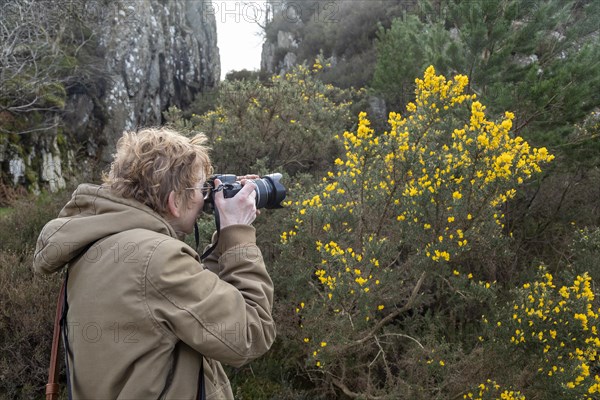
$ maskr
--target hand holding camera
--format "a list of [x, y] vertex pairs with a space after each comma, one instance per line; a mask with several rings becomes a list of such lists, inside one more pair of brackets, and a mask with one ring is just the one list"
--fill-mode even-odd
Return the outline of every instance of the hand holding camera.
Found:
[[[247, 180], [236, 195], [234, 197], [226, 199], [223, 190], [213, 192], [213, 202], [219, 211], [221, 229], [230, 225], [241, 224], [245, 224], [250, 225], [255, 219], [257, 215], [255, 185], [252, 181]], [[216, 188], [223, 184], [217, 177], [213, 180]]]
[[259, 213], [258, 208], [281, 208], [280, 203], [285, 199], [286, 189], [280, 182], [281, 174], [275, 173], [260, 178], [256, 175], [235, 176], [230, 174], [214, 175], [205, 183], [213, 189], [205, 200], [204, 211], [211, 212], [216, 205], [219, 211], [221, 228], [234, 224], [251, 224]]

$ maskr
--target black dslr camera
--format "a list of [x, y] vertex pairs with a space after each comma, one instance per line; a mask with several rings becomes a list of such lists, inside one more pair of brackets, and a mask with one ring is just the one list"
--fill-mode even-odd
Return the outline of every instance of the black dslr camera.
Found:
[[[275, 173], [252, 180], [257, 186], [255, 190], [256, 194], [256, 209], [264, 208], [271, 209], [282, 208], [280, 203], [286, 198], [286, 188], [280, 182], [282, 175], [279, 173]], [[204, 184], [212, 189], [205, 201], [203, 212], [212, 212], [214, 208], [214, 194], [222, 190], [225, 198], [229, 198], [233, 197], [242, 189], [242, 185], [237, 179], [236, 175], [228, 174], [216, 175], [212, 175]], [[215, 188], [214, 180], [218, 179], [223, 183]]]

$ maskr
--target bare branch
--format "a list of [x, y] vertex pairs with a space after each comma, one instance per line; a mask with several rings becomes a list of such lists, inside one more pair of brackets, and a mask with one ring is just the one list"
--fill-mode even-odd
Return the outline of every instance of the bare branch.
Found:
[[370, 400], [380, 400], [384, 399], [384, 397], [369, 395], [371, 394], [362, 394], [356, 393], [352, 391], [341, 381], [335, 378], [331, 378], [331, 382], [337, 387], [347, 396], [354, 399], [359, 398], [364, 398]]
[[396, 310], [380, 320], [364, 337], [354, 342], [349, 344], [348, 347], [359, 345], [363, 344], [369, 340], [384, 326], [399, 315], [409, 310], [413, 307], [415, 301], [426, 276], [426, 272], [423, 272], [420, 277], [412, 291], [412, 292], [408, 300], [404, 306]]
[[[57, 127], [60, 124], [57, 122], [54, 123], [50, 125], [48, 125], [39, 126], [36, 128], [29, 129], [16, 132], [19, 135], [23, 135], [31, 133], [45, 131], [49, 131]], [[5, 133], [16, 133], [11, 131], [6, 130], [1, 127], [0, 128], [0, 132]]]
[[419, 345], [420, 348], [424, 350], [425, 348], [418, 340], [408, 335], [399, 333], [388, 333], [379, 335], [380, 337], [395, 336], [407, 338], [413, 341]]

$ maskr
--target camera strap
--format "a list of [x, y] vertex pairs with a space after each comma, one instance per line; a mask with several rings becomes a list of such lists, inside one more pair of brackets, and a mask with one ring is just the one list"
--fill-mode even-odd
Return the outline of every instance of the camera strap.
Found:
[[[220, 221], [218, 208], [214, 206], [214, 211], [213, 211], [215, 219], [216, 231], [216, 237], [214, 243], [210, 247], [206, 249], [200, 257], [201, 261], [207, 258], [217, 246], [220, 233]], [[196, 222], [194, 228], [195, 239], [196, 245], [196, 251], [199, 247], [199, 232], [198, 227]]]
[[57, 399], [59, 395], [59, 385], [57, 382], [57, 377], [59, 368], [58, 353], [61, 330], [61, 322], [63, 311], [63, 304], [65, 295], [66, 279], [62, 285], [60, 293], [58, 297], [54, 325], [53, 339], [52, 343], [50, 365], [48, 379], [48, 383], [46, 386], [46, 400], [52, 400]]
[[65, 353], [65, 363], [67, 382], [67, 395], [69, 400], [73, 399], [72, 398], [68, 355], [72, 354], [70, 349], [68, 337], [67, 314], [68, 310], [67, 293], [68, 271], [67, 269], [57, 301], [56, 311], [54, 325], [53, 338], [51, 350], [50, 364], [48, 378], [48, 383], [46, 386], [46, 400], [54, 400], [59, 398], [60, 391], [57, 377], [59, 370], [58, 352], [61, 336]]

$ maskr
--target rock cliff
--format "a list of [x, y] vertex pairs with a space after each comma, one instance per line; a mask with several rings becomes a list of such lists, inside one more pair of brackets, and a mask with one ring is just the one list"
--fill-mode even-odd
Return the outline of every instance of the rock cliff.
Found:
[[[123, 131], [141, 126], [154, 125], [161, 123], [161, 113], [172, 104], [184, 109], [197, 94], [218, 84], [220, 73], [220, 66], [214, 15], [207, 14], [202, 2], [179, 0], [133, 0], [122, 2], [122, 6], [102, 28], [99, 51], [103, 52], [106, 62], [106, 71], [111, 75], [102, 102], [108, 117], [97, 142], [89, 141], [90, 153], [108, 161], [115, 141]], [[89, 102], [75, 95], [74, 111], [82, 105], [85, 110], [90, 109]], [[104, 147], [97, 155], [95, 148]], [[74, 112], [80, 116], [86, 113]], [[82, 133], [85, 137], [85, 127]]]
[[267, 20], [270, 31], [262, 47], [261, 58], [261, 72], [269, 74], [283, 74], [292, 68], [296, 65], [297, 55], [296, 53], [301, 39], [298, 35], [298, 31], [304, 25], [301, 18], [302, 14], [302, 7], [295, 3], [288, 4], [284, 2], [269, 0], [266, 2], [269, 12], [269, 16]]
[[39, 134], [24, 134], [18, 132], [0, 137], [0, 162], [5, 183], [24, 184], [35, 190], [40, 185], [52, 190], [64, 186], [63, 174], [72, 162], [74, 144], [79, 152], [102, 162], [109, 162], [116, 142], [124, 130], [161, 124], [162, 112], [172, 105], [185, 109], [200, 92], [212, 90], [218, 83], [220, 75], [220, 62], [214, 13], [208, 13], [204, 2], [180, 0], [119, 0], [111, 2], [91, 1], [84, 3], [86, 7], [93, 7], [98, 21], [92, 28], [95, 45], [92, 64], [88, 59], [86, 82], [69, 82], [63, 108], [54, 127]]

